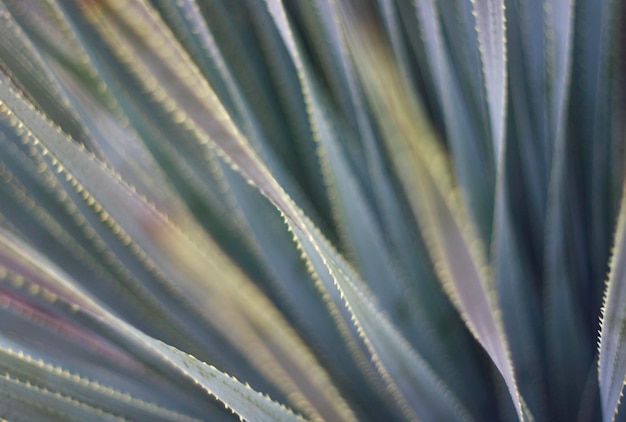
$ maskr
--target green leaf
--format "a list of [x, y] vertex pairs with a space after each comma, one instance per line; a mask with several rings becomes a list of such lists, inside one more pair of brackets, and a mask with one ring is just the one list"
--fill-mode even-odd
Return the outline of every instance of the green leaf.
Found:
[[620, 213], [616, 231], [614, 248], [610, 264], [610, 271], [605, 293], [602, 311], [599, 345], [599, 377], [603, 417], [603, 421], [612, 421], [617, 413], [623, 387], [626, 381], [626, 337], [623, 327], [626, 321], [626, 195], [623, 195]]
[[[136, 420], [175, 421], [195, 421], [199, 420], [135, 398], [128, 394], [112, 389], [97, 382], [89, 380], [43, 361], [34, 359], [26, 354], [9, 349], [0, 346], [0, 370], [13, 381], [12, 385], [19, 385], [30, 384], [33, 389], [51, 392], [61, 400], [67, 397], [69, 404], [73, 401], [94, 409], [94, 414], [90, 418], [96, 417], [97, 413], [129, 419]], [[16, 394], [8, 389], [7, 395]]]
[[[527, 108], [519, 105], [529, 100], [524, 79], [528, 77], [524, 70], [525, 45], [520, 26], [526, 21], [520, 22], [517, 18], [518, 8], [532, 8], [527, 4], [512, 4], [507, 19], [507, 40], [501, 30], [504, 25], [503, 4], [495, 5], [491, 2], [473, 2], [475, 9], [482, 8], [476, 17], [479, 22], [478, 35], [482, 45], [487, 47], [481, 49], [487, 86], [487, 90], [501, 94], [503, 98], [490, 99], [491, 123], [493, 140], [497, 139], [495, 129], [502, 123], [501, 144], [496, 150], [497, 165], [493, 238], [491, 245], [491, 261], [503, 320], [520, 391], [538, 420], [547, 418], [548, 405], [545, 384], [546, 380], [542, 346], [544, 342], [541, 315], [540, 289], [537, 281], [538, 275], [532, 265], [535, 251], [531, 245], [544, 243], [541, 237], [544, 215], [536, 215], [542, 205], [536, 197], [545, 191], [545, 185], [537, 182], [540, 177], [536, 155], [530, 155], [532, 134], [539, 132], [533, 125]], [[526, 186], [520, 181], [521, 177], [528, 177], [534, 208], [526, 205], [524, 196]], [[531, 214], [530, 236], [519, 226], [524, 212]], [[506, 78], [511, 80], [511, 97], [509, 102], [506, 94], [508, 87], [507, 80], [493, 74], [503, 70]], [[493, 118], [500, 118], [493, 106], [498, 103], [503, 122], [494, 122]], [[488, 92], [487, 97], [495, 95]]]
[[455, 73], [449, 50], [445, 49], [443, 32], [435, 1], [430, 0], [422, 0], [414, 2], [417, 20], [423, 37], [429, 67], [441, 102], [445, 129], [451, 147], [455, 173], [463, 190], [463, 194], [471, 215], [476, 222], [480, 235], [485, 243], [491, 240], [492, 221], [494, 206], [493, 198], [495, 185], [495, 167], [481, 143], [483, 136], [481, 124], [475, 124], [474, 114], [476, 110], [466, 105], [463, 95], [461, 79]]
[[378, 112], [377, 117], [386, 133], [389, 151], [404, 184], [436, 269], [444, 288], [464, 319], [469, 329], [490, 356], [505, 381], [520, 419], [525, 419], [529, 417], [519, 393], [510, 357], [492, 277], [487, 266], [484, 246], [477, 235], [471, 221], [463, 213], [464, 207], [454, 188], [446, 156], [437, 143], [420, 107], [414, 99], [404, 94], [403, 84], [397, 71], [391, 64], [382, 69], [380, 63], [393, 63], [387, 59], [379, 40], [373, 37], [366, 38], [371, 46], [366, 50], [358, 40], [366, 35], [349, 21], [347, 30], [351, 35], [354, 58], [360, 65], [365, 86], [369, 87], [370, 101]]
[[477, 27], [479, 46], [483, 68], [491, 127], [494, 154], [498, 163], [503, 160], [506, 115], [507, 85], [506, 34], [503, 0], [474, 0], [472, 3]]
[[[97, 407], [93, 407], [74, 399], [14, 378], [7, 374], [0, 377], [0, 405], [9, 411], [2, 411], [1, 416], [9, 417], [13, 420], [22, 420], [26, 421], [30, 418], [42, 420], [64, 420], [77, 422], [86, 420], [103, 421], [119, 421], [124, 420]], [[28, 409], [24, 412], [12, 412], [11, 408]]]
[[[411, 217], [395, 195], [397, 191], [383, 161], [384, 154], [377, 148], [374, 130], [368, 118], [364, 94], [360, 89], [353, 63], [347, 60], [349, 51], [342, 30], [338, 6], [317, 2], [318, 13], [335, 17], [323, 26], [329, 37], [327, 42], [334, 48], [338, 66], [349, 89], [346, 100], [360, 125], [363, 145], [373, 184], [374, 204], [380, 204], [377, 210], [368, 199], [368, 187], [350, 163], [348, 149], [351, 132], [339, 120], [332, 104], [320, 93], [324, 92], [312, 68], [284, 10], [277, 7], [281, 12], [272, 15], [281, 29], [280, 34], [291, 56], [295, 68], [299, 70], [301, 90], [307, 104], [312, 130], [319, 145], [318, 153], [327, 170], [324, 174], [338, 227], [349, 254], [383, 310], [408, 341], [433, 370], [456, 395], [465, 394], [467, 405], [472, 405], [471, 391], [481, 382], [481, 375], [471, 370], [476, 364], [471, 353], [455, 356], [450, 351], [470, 344], [471, 338], [459, 332], [464, 329], [460, 320], [446, 321], [450, 326], [448, 335], [444, 338], [437, 335], [437, 331], [452, 309], [443, 297], [433, 273], [429, 273], [415, 257], [426, 252], [417, 250], [414, 239], [419, 233], [411, 229]], [[463, 381], [472, 379], [472, 385]]]
[[299, 418], [289, 410], [209, 365], [199, 361], [193, 357], [144, 334], [108, 312], [85, 293], [76, 288], [76, 283], [32, 250], [16, 240], [6, 232], [0, 230], [0, 251], [14, 256], [14, 260], [2, 261], [6, 266], [21, 260], [27, 261], [31, 264], [19, 274], [30, 282], [47, 289], [55, 294], [58, 299], [75, 308], [77, 312], [91, 319], [101, 333], [108, 335], [121, 346], [138, 354], [137, 358], [148, 364], [160, 363], [160, 371], [166, 371], [164, 364], [180, 376], [192, 381], [210, 395], [215, 397], [243, 418], [251, 420], [284, 421], [298, 420]]
[[[225, 156], [229, 162], [260, 189], [285, 215], [293, 227], [304, 231], [302, 233], [315, 239], [320, 235], [307, 228], [310, 222], [301, 216], [301, 210], [296, 207], [254, 152], [249, 146], [225, 114], [221, 106], [204, 84], [194, 77], [180, 78], [183, 85], [177, 87], [171, 86], [164, 86], [175, 102], [181, 107], [180, 111], [185, 112], [190, 123], [203, 130], [202, 140], [210, 145], [218, 141], [219, 152]], [[164, 63], [171, 69], [153, 67], [151, 72], [180, 72], [187, 61], [186, 56], [180, 56], [181, 61], [174, 62], [157, 62], [149, 56], [147, 50], [142, 53], [142, 59], [149, 60], [152, 65]], [[171, 42], [166, 38], [160, 38], [158, 42], [161, 43], [159, 49], [149, 53], [157, 55], [177, 53], [174, 46], [170, 49], [165, 48]], [[403, 373], [394, 371], [392, 378], [398, 377], [401, 379], [407, 376]], [[422, 382], [430, 386], [433, 382], [432, 378], [426, 377]], [[404, 351], [399, 355], [411, 361]], [[154, 49], [155, 44], [150, 41], [149, 48]], [[193, 77], [195, 71], [190, 67], [191, 74], [186, 74]], [[410, 391], [403, 388], [402, 393], [406, 394]], [[385, 362], [382, 362], [380, 368], [384, 368]], [[404, 367], [411, 368], [408, 362]], [[411, 403], [406, 401], [405, 407]], [[141, 72], [148, 72], [146, 68]], [[321, 242], [317, 238], [316, 243]], [[175, 67], [170, 65], [176, 63]]]
[[[376, 368], [387, 384], [405, 417], [411, 419], [416, 417], [425, 420], [471, 420], [467, 411], [451, 392], [450, 388], [445, 385], [420, 356], [416, 354], [385, 316], [376, 307], [369, 293], [357, 284], [359, 281], [349, 267], [342, 262], [323, 238], [318, 240], [311, 233], [315, 234], [315, 229], [302, 230], [291, 222], [291, 227], [302, 243], [302, 248], [311, 257], [320, 257], [336, 288], [341, 294], [357, 328], [371, 354]], [[333, 286], [326, 284], [326, 289], [330, 290]]]
[[572, 159], [577, 153], [577, 146], [569, 141], [568, 114], [570, 107], [568, 86], [571, 82], [571, 71], [574, 24], [574, 3], [568, 0], [556, 0], [551, 2], [551, 9], [547, 20], [552, 42], [547, 43], [549, 79], [550, 83], [548, 116], [549, 130], [549, 155], [551, 162], [544, 244], [545, 263], [544, 312], [548, 370], [556, 385], [550, 394], [558, 416], [565, 419], [576, 417], [579, 404], [590, 372], [594, 370], [591, 332], [580, 328], [584, 326], [582, 297], [579, 293], [579, 279], [588, 277], [589, 269], [586, 260], [574, 258], [581, 253], [585, 256], [584, 210], [581, 206], [583, 199], [583, 188], [578, 182], [577, 170]]
[[[180, 298], [190, 305], [208, 321], [216, 321], [217, 315], [221, 316], [222, 323], [213, 323], [217, 331], [236, 344], [247, 336], [243, 325], [237, 330], [238, 322], [232, 315], [230, 323], [226, 317], [229, 313], [224, 310], [232, 300], [249, 313], [252, 321], [262, 321], [266, 324], [283, 326], [279, 330], [261, 335], [250, 331], [247, 335], [248, 341], [261, 346], [264, 341], [274, 341], [273, 348], [276, 353], [280, 348], [284, 354], [299, 370], [298, 376], [291, 374], [285, 378], [272, 377], [272, 373], [280, 369], [281, 364], [272, 353], [264, 357], [260, 350], [253, 351], [242, 347], [242, 353], [274, 382], [280, 384], [291, 377], [296, 377], [290, 382], [283, 383], [281, 388], [294, 396], [294, 389], [304, 392], [316, 391], [316, 400], [323, 397], [316, 407], [323, 412], [335, 410], [349, 419], [346, 413], [347, 406], [343, 404], [325, 376], [318, 376], [324, 372], [304, 351], [305, 347], [294, 335], [288, 335], [287, 323], [280, 318], [270, 303], [266, 301], [258, 290], [225, 260], [218, 264], [215, 260], [220, 260], [221, 254], [218, 250], [205, 251], [204, 258], [213, 256], [214, 270], [228, 271], [222, 275], [234, 283], [238, 280], [242, 283], [238, 289], [229, 289], [222, 285], [219, 277], [211, 278], [210, 282], [197, 274], [195, 279], [189, 280], [182, 277], [177, 267], [181, 265], [178, 260], [167, 259], [152, 241], [143, 226], [145, 218], [154, 218], [159, 227], [164, 227], [176, 235], [175, 240], [188, 248], [195, 245], [184, 237], [159, 211], [144, 201], [112, 173], [56, 130], [30, 106], [6, 85], [2, 84], [0, 88], [0, 97], [10, 109], [7, 114], [28, 122], [28, 126], [34, 135], [33, 144], [41, 149], [43, 155], [50, 155], [58, 168], [88, 203], [97, 207], [100, 218], [145, 262], [159, 263], [158, 267], [166, 276], [168, 281]], [[174, 207], [170, 212], [182, 223], [192, 221], [181, 210]], [[205, 247], [216, 248], [208, 238], [199, 241]], [[292, 383], [300, 374], [304, 376], [303, 384], [296, 386]], [[189, 233], [195, 233], [198, 229], [189, 228]], [[206, 303], [212, 303], [216, 306], [206, 308]]]

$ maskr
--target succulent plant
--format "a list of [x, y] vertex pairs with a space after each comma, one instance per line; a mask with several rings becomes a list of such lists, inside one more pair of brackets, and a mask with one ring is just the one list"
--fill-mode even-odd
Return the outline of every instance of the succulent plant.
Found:
[[618, 410], [626, 373], [626, 207], [624, 191], [624, 80], [622, 4], [616, 0], [1, 0], [0, 13], [0, 421], [124, 419], [140, 421], [245, 420], [597, 421], [626, 420]]

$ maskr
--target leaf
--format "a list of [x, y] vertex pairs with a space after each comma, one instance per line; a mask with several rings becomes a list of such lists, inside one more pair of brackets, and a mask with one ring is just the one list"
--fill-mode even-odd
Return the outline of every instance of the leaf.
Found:
[[91, 135], [80, 122], [77, 113], [71, 106], [69, 99], [52, 73], [49, 65], [27, 36], [18, 23], [9, 12], [5, 4], [0, 4], [0, 19], [2, 23], [0, 27], [0, 36], [4, 41], [0, 49], [0, 60], [13, 76], [14, 80], [19, 82], [28, 93], [33, 102], [78, 142], [82, 143], [95, 154], [99, 154], [99, 149]]
[[504, 143], [506, 115], [507, 81], [506, 33], [505, 29], [504, 0], [472, 0], [473, 10], [476, 19], [477, 31], [487, 95], [494, 154], [498, 163], [503, 160], [504, 152]]
[[[502, 309], [502, 318], [511, 350], [512, 361], [516, 371], [520, 392], [539, 421], [547, 411], [545, 384], [546, 380], [544, 363], [542, 357], [543, 333], [541, 322], [540, 304], [530, 268], [529, 257], [523, 251], [522, 237], [515, 226], [515, 216], [512, 211], [514, 206], [509, 186], [500, 186], [496, 198], [494, 237], [492, 248], [492, 263], [499, 302]], [[506, 169], [503, 173], [502, 185], [507, 183], [511, 172], [516, 170], [509, 164], [514, 153], [508, 152], [504, 162]]]
[[580, 159], [576, 174], [580, 174], [587, 228], [586, 235], [589, 239], [588, 253], [590, 257], [589, 278], [580, 282], [580, 294], [586, 298], [584, 305], [591, 311], [583, 323], [595, 331], [599, 311], [602, 301], [602, 291], [597, 288], [599, 282], [606, 278], [611, 247], [620, 205], [622, 182], [621, 168], [624, 156], [616, 151], [620, 144], [621, 120], [615, 114], [621, 103], [617, 100], [619, 93], [619, 78], [614, 77], [619, 71], [619, 2], [607, 0], [601, 2], [579, 1], [575, 3], [576, 26], [573, 36], [571, 85], [579, 88], [570, 90], [571, 111], [568, 121], [568, 141], [574, 145]]
[[533, 223], [528, 226], [531, 255], [535, 262], [542, 262], [543, 258], [544, 238], [549, 172], [551, 165], [547, 154], [548, 146], [552, 147], [552, 141], [548, 132], [548, 96], [546, 80], [546, 52], [544, 34], [535, 29], [544, 26], [545, 14], [542, 0], [521, 2], [511, 2], [507, 5], [508, 39], [509, 47], [507, 51], [511, 109], [509, 114], [510, 124], [509, 136], [515, 136], [521, 164], [520, 172], [524, 180], [526, 203], [524, 210]]
[[[76, 288], [76, 283], [28, 247], [18, 242], [7, 233], [0, 230], [0, 251], [13, 253], [17, 259], [30, 261], [30, 266], [20, 274], [29, 281], [44, 287], [57, 294], [58, 299], [72, 306], [84, 316], [90, 318], [100, 332], [108, 335], [121, 346], [138, 354], [137, 358], [148, 364], [155, 364], [162, 371], [169, 367], [176, 373], [194, 382], [210, 395], [215, 397], [242, 417], [251, 420], [299, 420], [297, 416], [284, 407], [274, 402], [213, 367], [197, 360], [191, 356], [146, 335], [109, 313], [85, 293]], [[39, 274], [38, 278], [32, 278], [33, 274]], [[40, 259], [33, 260], [36, 256]]]
[[[302, 55], [297, 39], [293, 34], [290, 23], [280, 2], [269, 2], [270, 12], [289, 53], [294, 66], [297, 70], [304, 102], [308, 105], [307, 111], [314, 139], [317, 144], [319, 158], [325, 168], [324, 178], [334, 210], [336, 223], [365, 280], [376, 296], [381, 305], [408, 338], [412, 338], [420, 319], [412, 309], [402, 309], [398, 306], [406, 296], [408, 287], [400, 277], [397, 268], [387, 250], [379, 225], [355, 174], [350, 167], [341, 145], [345, 142], [347, 137], [331, 114], [330, 105], [317, 94], [321, 89], [313, 77], [310, 65]], [[403, 319], [398, 314], [403, 314]]]
[[576, 417], [577, 411], [589, 374], [594, 368], [590, 331], [584, 329], [582, 295], [579, 289], [580, 281], [589, 277], [589, 262], [577, 256], [588, 256], [584, 228], [585, 224], [583, 187], [578, 181], [577, 169], [572, 158], [578, 153], [576, 144], [569, 141], [568, 114], [570, 109], [569, 88], [571, 81], [571, 73], [574, 25], [574, 3], [567, 0], [550, 1], [548, 12], [548, 29], [551, 33], [551, 42], [547, 43], [549, 79], [550, 83], [548, 116], [549, 132], [548, 150], [551, 162], [544, 244], [545, 279], [544, 296], [544, 319], [548, 368], [551, 378], [555, 380], [555, 387], [550, 394], [557, 414], [564, 419]]
[[[418, 250], [413, 239], [419, 235], [409, 213], [396, 195], [398, 191], [389, 173], [372, 124], [369, 120], [368, 110], [364, 95], [359, 85], [354, 64], [348, 60], [349, 52], [342, 30], [338, 6], [320, 0], [315, 5], [320, 16], [334, 16], [321, 23], [320, 33], [328, 33], [326, 42], [332, 47], [337, 66], [348, 90], [345, 101], [359, 126], [363, 146], [373, 188], [374, 201], [370, 203], [368, 196], [369, 188], [350, 160], [351, 131], [342, 124], [332, 103], [323, 95], [324, 91], [293, 29], [293, 23], [284, 12], [272, 14], [300, 78], [302, 94], [307, 104], [311, 129], [319, 146], [318, 153], [327, 170], [324, 174], [339, 231], [357, 268], [383, 310], [412, 346], [459, 399], [463, 393], [467, 399], [464, 405], [481, 407], [473, 394], [482, 380], [480, 374], [472, 370], [476, 364], [470, 352], [458, 357], [449, 351], [469, 345], [472, 339], [465, 334], [461, 320], [451, 320], [449, 312], [453, 310], [446, 301], [430, 268], [425, 251]], [[448, 324], [448, 334], [443, 338], [437, 334], [442, 324]], [[426, 263], [417, 262], [416, 256], [422, 258]]]
[[[164, 86], [171, 99], [176, 102], [187, 115], [188, 120], [202, 135], [201, 140], [210, 146], [217, 140], [218, 151], [237, 169], [252, 182], [282, 211], [290, 222], [293, 228], [302, 230], [317, 243], [321, 241], [317, 232], [313, 232], [309, 226], [310, 222], [301, 215], [301, 210], [293, 204], [291, 200], [251, 148], [245, 141], [226, 114], [217, 100], [205, 84], [197, 78], [196, 70], [192, 67], [182, 67], [188, 63], [188, 59], [183, 55], [179, 56], [182, 61], [156, 61], [149, 56], [154, 53], [156, 57], [162, 54], [179, 54], [175, 48], [171, 49], [165, 47], [172, 44], [168, 38], [160, 38], [160, 49], [155, 49], [151, 40], [147, 46], [151, 48], [142, 52], [142, 59], [149, 60], [154, 65], [161, 63], [172, 68], [153, 67], [151, 72], [172, 72], [176, 74], [186, 68], [190, 73], [185, 73], [187, 77], [176, 79], [181, 81], [181, 86]], [[431, 385], [436, 381], [427, 377], [419, 382]], [[405, 378], [405, 373], [394, 373], [393, 377]], [[405, 359], [410, 359], [405, 351], [399, 354]], [[147, 68], [143, 68], [142, 72], [147, 72]], [[403, 394], [409, 392], [403, 388]], [[327, 290], [334, 287], [328, 285]], [[104, 24], [104, 20], [98, 22]], [[411, 368], [409, 364], [404, 366]]]
[[[547, 418], [548, 408], [543, 350], [544, 334], [542, 326], [539, 275], [534, 260], [538, 246], [542, 244], [544, 214], [537, 215], [545, 204], [538, 198], [547, 187], [540, 182], [543, 161], [538, 159], [534, 144], [541, 143], [532, 135], [542, 132], [535, 127], [527, 105], [530, 90], [540, 97], [543, 91], [524, 83], [525, 79], [535, 77], [536, 68], [526, 73], [527, 61], [536, 57], [527, 57], [526, 43], [522, 33], [523, 25], [530, 25], [526, 20], [518, 19], [519, 9], [532, 9], [533, 5], [525, 3], [510, 4], [507, 8], [507, 38], [497, 29], [504, 25], [503, 5], [484, 2], [473, 2], [475, 8], [483, 7], [482, 18], [479, 13], [476, 18], [484, 28], [478, 30], [479, 39], [487, 37], [481, 44], [497, 43], [489, 58], [488, 49], [480, 49], [486, 66], [492, 66], [491, 72], [497, 72], [504, 64], [511, 91], [510, 102], [505, 94], [508, 88], [506, 80], [499, 80], [497, 75], [485, 76], [488, 90], [500, 89], [504, 100], [499, 106], [503, 108], [502, 142], [497, 153], [497, 165], [493, 237], [491, 245], [491, 260], [504, 326], [511, 349], [511, 355], [520, 391], [538, 420]], [[527, 225], [522, 215], [531, 215], [531, 220]], [[531, 202], [527, 200], [526, 190], [530, 191]], [[493, 103], [490, 104], [493, 129]], [[490, 14], [489, 9], [495, 7], [497, 13]], [[521, 180], [524, 177], [529, 181], [527, 186]], [[533, 10], [531, 17], [535, 18], [538, 12]], [[535, 103], [541, 103], [539, 99], [532, 98]]]
[[[198, 421], [196, 419], [135, 398], [129, 395], [94, 382], [43, 361], [34, 359], [26, 354], [2, 347], [0, 347], [0, 370], [13, 381], [10, 385], [22, 386], [27, 383], [34, 389], [42, 391], [48, 391], [56, 395], [60, 401], [63, 397], [92, 408], [102, 413], [134, 420], [187, 421]], [[11, 394], [10, 389], [4, 393]], [[96, 413], [89, 418], [97, 417]]]
[[13, 349], [35, 351], [37, 356], [85, 376], [98, 379], [119, 389], [123, 389], [148, 400], [157, 400], [161, 403], [183, 409], [195, 415], [215, 413], [215, 403], [192, 390], [181, 390], [180, 381], [167, 372], [167, 367], [149, 364], [132, 352], [125, 344], [121, 344], [99, 325], [85, 318], [98, 318], [102, 314], [90, 302], [71, 279], [60, 279], [66, 275], [60, 273], [47, 259], [6, 234], [6, 240], [0, 249], [1, 275], [7, 281], [0, 285], [2, 344], [6, 344]]
[[[271, 380], [302, 401], [308, 399], [301, 393], [305, 392], [320, 402], [307, 409], [315, 414], [315, 408], [322, 412], [329, 412], [329, 417], [350, 419], [349, 412], [320, 367], [310, 355], [305, 352], [306, 348], [298, 338], [288, 331], [287, 324], [257, 289], [226, 259], [209, 239], [196, 237], [195, 242], [211, 249], [196, 259], [203, 261], [203, 270], [190, 279], [183, 278], [180, 273], [181, 260], [168, 257], [151, 241], [150, 236], [142, 226], [142, 221], [153, 219], [158, 230], [168, 230], [181, 247], [194, 252], [198, 246], [183, 235], [157, 210], [145, 202], [104, 167], [58, 132], [51, 134], [49, 124], [3, 83], [0, 87], [0, 97], [11, 109], [8, 113], [29, 122], [29, 126], [39, 138], [34, 138], [33, 143], [55, 159], [59, 159], [58, 167], [87, 199], [93, 191], [95, 202], [105, 207], [109, 204], [115, 204], [115, 208], [104, 208], [101, 216], [120, 232], [134, 239], [136, 253], [153, 262], [158, 262], [158, 268], [166, 274], [169, 280], [178, 280], [174, 291], [209, 321], [225, 337], [238, 347], [246, 357]], [[263, 336], [246, 329], [246, 324], [236, 318], [228, 308], [234, 304], [246, 310], [252, 321], [276, 327], [275, 331], [265, 332]], [[274, 353], [263, 353], [264, 342], [273, 341]], [[295, 365], [298, 370], [291, 373], [281, 371], [283, 364]], [[204, 275], [207, 265], [214, 265], [211, 271], [215, 276], [207, 281]], [[180, 223], [191, 222], [190, 217], [174, 213]], [[282, 363], [275, 356], [280, 349], [284, 355]], [[192, 225], [185, 233], [200, 233]], [[222, 285], [221, 279], [230, 279], [231, 286]], [[43, 145], [37, 140], [45, 138]], [[232, 288], [232, 284], [238, 284], [238, 288]]]
[[[8, 375], [0, 376], [0, 404], [2, 408], [0, 415], [9, 417], [13, 420], [26, 420], [30, 418], [42, 420], [51, 420], [58, 419], [70, 421], [94, 420], [99, 421], [121, 421], [122, 419], [95, 407], [87, 405], [79, 401], [31, 384], [15, 379]], [[24, 412], [14, 413], [11, 408], [28, 409]]]
[[[364, 31], [356, 28], [353, 22], [348, 21], [347, 31], [351, 36], [353, 54], [361, 70], [364, 83], [369, 89], [370, 101], [377, 112], [377, 117], [386, 133], [389, 151], [401, 177], [439, 276], [444, 288], [463, 317], [469, 329], [489, 355], [505, 380], [519, 417], [523, 420], [529, 417], [519, 393], [511, 361], [492, 279], [487, 266], [484, 247], [477, 236], [471, 221], [463, 213], [463, 205], [454, 188], [445, 154], [435, 140], [421, 109], [415, 100], [406, 95], [399, 75], [387, 57], [379, 40], [373, 37], [367, 37], [369, 47], [367, 52], [359, 40], [365, 36]], [[382, 63], [388, 64], [382, 69]]]
[[470, 113], [473, 109], [465, 105], [462, 90], [462, 81], [455, 75], [452, 61], [444, 44], [444, 37], [437, 11], [436, 3], [432, 0], [419, 0], [414, 3], [417, 20], [424, 40], [426, 57], [436, 86], [438, 97], [442, 103], [443, 117], [447, 136], [450, 140], [455, 173], [463, 190], [464, 199], [467, 203], [469, 211], [476, 222], [480, 235], [485, 243], [490, 241], [494, 206], [493, 198], [495, 183], [495, 167], [481, 145], [482, 140], [481, 127], [473, 123], [474, 119]]
[[[261, 258], [263, 262], [259, 271], [251, 272], [258, 280], [260, 271], [267, 272], [269, 279], [259, 281], [274, 300], [282, 304], [289, 318], [307, 340], [320, 357], [327, 357], [323, 364], [335, 375], [338, 383], [344, 383], [344, 389], [353, 391], [355, 404], [369, 414], [382, 408], [381, 401], [363, 386], [368, 385], [349, 351], [319, 292], [313, 284], [300, 256], [301, 252], [294, 248], [293, 234], [289, 233], [279, 212], [238, 174], [225, 167], [224, 176], [236, 206], [234, 211], [242, 214], [242, 237], [249, 238], [253, 256]], [[234, 101], [237, 107], [229, 107], [222, 96], [221, 85], [223, 79], [226, 91], [239, 89], [230, 82], [236, 70], [225, 65], [215, 48], [211, 33], [195, 20], [189, 22], [190, 27], [199, 26], [197, 33], [182, 25], [177, 19], [190, 19], [194, 4], [186, 2], [176, 6], [168, 2], [160, 2], [159, 7], [168, 22], [175, 21], [175, 34], [191, 54], [199, 48], [205, 48], [216, 65], [216, 71], [224, 74], [221, 79], [213, 76], [204, 59], [192, 54], [195, 61], [211, 83], [224, 106], [230, 111], [233, 119], [255, 148], [258, 143], [274, 143], [267, 131], [263, 133], [250, 127], [252, 116], [242, 120], [238, 116], [249, 114], [235, 110], [246, 106], [239, 100]], [[274, 30], [266, 10], [255, 14], [255, 19], [259, 20], [267, 32]], [[284, 76], [283, 80], [294, 76], [287, 62], [273, 70]], [[267, 106], [253, 109], [262, 121], [260, 110], [266, 110]], [[300, 96], [299, 89], [293, 93], [289, 91], [290, 97]], [[278, 54], [278, 47], [271, 49], [271, 54]], [[297, 112], [297, 107], [290, 107], [288, 112]], [[304, 101], [300, 110], [306, 116]], [[234, 92], [231, 97], [236, 98], [242, 94]], [[258, 97], [249, 93], [245, 98]], [[241, 255], [241, 247], [236, 252]]]
[[603, 421], [613, 421], [617, 413], [622, 394], [623, 387], [626, 382], [626, 335], [624, 328], [626, 321], [626, 195], [623, 195], [617, 227], [613, 252], [610, 262], [610, 270], [604, 297], [600, 327], [599, 346], [599, 378]]

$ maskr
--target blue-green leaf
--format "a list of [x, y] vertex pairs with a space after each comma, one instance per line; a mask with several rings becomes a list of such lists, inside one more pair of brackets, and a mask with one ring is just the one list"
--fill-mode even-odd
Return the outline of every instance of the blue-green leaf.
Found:
[[[76, 287], [76, 282], [69, 278], [61, 271], [31, 249], [17, 241], [6, 232], [0, 230], [0, 250], [10, 258], [2, 264], [9, 266], [14, 262], [24, 261], [31, 263], [19, 274], [24, 278], [55, 294], [57, 299], [64, 302], [89, 318], [96, 324], [95, 329], [111, 336], [115, 342], [137, 354], [139, 359], [149, 364], [165, 364], [180, 376], [189, 380], [220, 401], [239, 415], [245, 419], [270, 421], [277, 420], [285, 421], [300, 420], [297, 416], [289, 410], [209, 365], [201, 362], [191, 356], [148, 336], [132, 327], [110, 313], [86, 294]], [[161, 366], [160, 371], [166, 370]]]
[[626, 337], [623, 327], [626, 323], [626, 195], [624, 195], [622, 201], [612, 258], [611, 257], [609, 278], [607, 283], [602, 311], [599, 345], [599, 375], [603, 417], [603, 421], [612, 421], [617, 413], [623, 387], [626, 381]]

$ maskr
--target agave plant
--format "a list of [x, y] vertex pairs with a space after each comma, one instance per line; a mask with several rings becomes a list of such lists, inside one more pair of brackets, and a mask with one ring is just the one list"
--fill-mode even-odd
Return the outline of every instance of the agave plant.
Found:
[[624, 11], [618, 0], [227, 0], [1, 0], [0, 13], [0, 421], [133, 419], [138, 421], [245, 420], [597, 421], [626, 420], [617, 410], [626, 374], [626, 205], [624, 200], [624, 116], [620, 16]]

